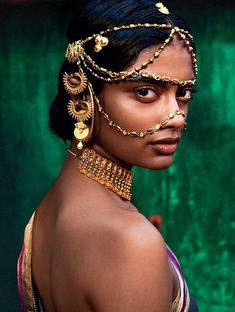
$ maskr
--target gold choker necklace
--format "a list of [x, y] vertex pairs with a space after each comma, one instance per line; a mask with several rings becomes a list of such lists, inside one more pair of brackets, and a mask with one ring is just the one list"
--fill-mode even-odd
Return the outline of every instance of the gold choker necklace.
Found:
[[[133, 173], [121, 167], [115, 163], [101, 156], [93, 150], [85, 149], [82, 154], [79, 158], [80, 160], [78, 168], [80, 172], [95, 181], [104, 186], [108, 188], [121, 197], [127, 200], [131, 200], [132, 195], [130, 191], [133, 177]], [[70, 150], [69, 151], [73, 156], [74, 154]]]

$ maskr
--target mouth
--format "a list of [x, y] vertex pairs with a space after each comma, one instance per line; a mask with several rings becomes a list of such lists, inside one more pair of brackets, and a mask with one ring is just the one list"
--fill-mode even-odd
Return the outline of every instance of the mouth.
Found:
[[180, 137], [167, 137], [161, 139], [149, 142], [149, 145], [155, 150], [159, 153], [163, 155], [169, 155], [173, 154], [176, 150], [178, 146], [179, 140], [180, 142]]

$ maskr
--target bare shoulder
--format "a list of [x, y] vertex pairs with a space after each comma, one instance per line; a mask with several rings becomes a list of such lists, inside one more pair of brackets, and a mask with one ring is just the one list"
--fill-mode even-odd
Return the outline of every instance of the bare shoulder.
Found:
[[52, 214], [48, 216], [48, 205], [39, 213], [40, 227], [38, 232], [45, 234], [42, 240], [42, 254], [48, 255], [45, 266], [49, 264], [48, 271], [52, 281], [50, 291], [56, 299], [67, 305], [80, 305], [89, 302], [94, 311], [113, 312], [119, 311], [164, 312], [170, 311], [172, 295], [172, 281], [166, 253], [166, 247], [161, 235], [144, 216], [133, 210], [119, 207], [116, 201], [109, 200], [99, 192], [99, 202], [96, 196], [76, 196], [65, 198], [60, 202], [56, 196], [56, 204], [52, 208], [60, 205], [61, 209], [51, 209]]
[[141, 257], [140, 253], [145, 254], [143, 258], [147, 261], [149, 256], [153, 256], [155, 254], [159, 260], [160, 255], [165, 256], [166, 247], [163, 239], [161, 235], [151, 223], [142, 215], [138, 213], [127, 213], [127, 215], [119, 216], [115, 219], [113, 226], [109, 228], [110, 234], [110, 249], [118, 256], [120, 252], [120, 256], [131, 256], [135, 257], [137, 253]]
[[118, 221], [121, 231], [118, 231], [118, 236], [119, 234], [121, 240], [125, 244], [133, 244], [136, 248], [140, 247], [141, 248], [151, 246], [152, 244], [157, 247], [162, 247], [163, 245], [165, 250], [165, 245], [161, 234], [142, 214], [138, 213], [134, 213], [128, 218], [121, 219], [121, 217]]
[[140, 261], [147, 262], [154, 259], [155, 263], [155, 268], [158, 263], [164, 262], [167, 259], [165, 243], [160, 233], [143, 215], [138, 212], [123, 210], [111, 207], [104, 207], [101, 209], [95, 205], [93, 210], [90, 206], [88, 211], [85, 206], [85, 211], [75, 212], [73, 215], [69, 214], [61, 218], [61, 223], [59, 227], [61, 234], [58, 239], [61, 237], [66, 246], [63, 246], [68, 253], [72, 252], [75, 260], [77, 253], [79, 258], [83, 255], [86, 257], [94, 257], [95, 255], [96, 260], [94, 268], [103, 264], [106, 260], [114, 263], [118, 261], [123, 261], [138, 257], [135, 262]]
[[[80, 271], [80, 278], [83, 282], [82, 287], [93, 307], [98, 310], [111, 312], [118, 311], [138, 311], [145, 312], [170, 311], [172, 292], [172, 282], [166, 252], [165, 244], [160, 233], [151, 225], [147, 219], [138, 213], [128, 212], [123, 213], [118, 213], [111, 218], [106, 216], [92, 229], [93, 235], [88, 237], [88, 239], [83, 247], [86, 251], [81, 252], [86, 260], [83, 267], [79, 270], [74, 261], [73, 266], [74, 270]], [[82, 285], [77, 285], [78, 289]]]
[[101, 207], [91, 205], [81, 210], [67, 213], [60, 218], [61, 222], [56, 233], [56, 239], [57, 243], [54, 256], [56, 269], [55, 274], [61, 278], [61, 283], [65, 285], [68, 281], [73, 288], [68, 287], [69, 291], [66, 297], [72, 303], [85, 297], [93, 307], [95, 311], [112, 312], [120, 311], [165, 312], [170, 311], [172, 296], [172, 280], [164, 241], [161, 235], [144, 216], [137, 212], [119, 209], [105, 204]]
[[116, 220], [115, 225], [110, 231], [110, 235], [107, 243], [108, 249], [106, 256], [111, 258], [116, 267], [118, 261], [121, 263], [120, 270], [125, 270], [129, 271], [133, 269], [133, 273], [141, 268], [148, 268], [148, 272], [151, 274], [155, 274], [160, 270], [168, 270], [168, 263], [166, 251], [166, 246], [161, 234], [143, 215], [137, 213], [128, 218]]
[[89, 253], [93, 254], [97, 253], [97, 263], [101, 256], [102, 257], [114, 258], [134, 255], [136, 253], [143, 252], [147, 254], [144, 258], [147, 260], [149, 255], [153, 256], [155, 254], [158, 259], [165, 258], [166, 256], [166, 247], [161, 234], [143, 215], [138, 212], [119, 209], [109, 206], [107, 208], [105, 204], [102, 208], [96, 206], [95, 204], [93, 208], [89, 207], [83, 207], [82, 211], [61, 218], [62, 220], [63, 237], [67, 236], [68, 240], [73, 241], [73, 247], [77, 247], [80, 255], [85, 251], [80, 249], [84, 247], [83, 242], [86, 244], [86, 256]]

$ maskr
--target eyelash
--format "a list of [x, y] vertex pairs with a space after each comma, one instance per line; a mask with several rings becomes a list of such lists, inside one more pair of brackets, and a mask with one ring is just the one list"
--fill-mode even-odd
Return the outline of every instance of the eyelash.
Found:
[[182, 92], [186, 92], [189, 91], [190, 93], [190, 97], [181, 96], [177, 96], [178, 100], [180, 98], [182, 98], [187, 101], [191, 100], [193, 97], [193, 93], [196, 93], [197, 91], [197, 90], [193, 88], [189, 88], [187, 89], [180, 89], [179, 88], [178, 93], [184, 91]]
[[[148, 94], [144, 95], [140, 95], [140, 92], [145, 90], [149, 91], [153, 91], [155, 93], [156, 97], [159, 97], [159, 95], [156, 89], [157, 88], [155, 88], [151, 86], [142, 86], [132, 91], [137, 95], [135, 96], [139, 96], [143, 99], [149, 99], [148, 96]], [[192, 94], [197, 92], [197, 90], [193, 88], [184, 89], [182, 88], [183, 89], [178, 89], [177, 93], [190, 91], [190, 95], [189, 97], [185, 97], [186, 94], [183, 96], [176, 95], [178, 99], [182, 98], [181, 101], [189, 101], [193, 98]]]
[[140, 93], [140, 91], [148, 90], [146, 91], [153, 91], [156, 95], [157, 97], [158, 95], [155, 88], [154, 87], [146, 86], [142, 86], [134, 90], [134, 93], [142, 97], [147, 97], [143, 95], [138, 94]]

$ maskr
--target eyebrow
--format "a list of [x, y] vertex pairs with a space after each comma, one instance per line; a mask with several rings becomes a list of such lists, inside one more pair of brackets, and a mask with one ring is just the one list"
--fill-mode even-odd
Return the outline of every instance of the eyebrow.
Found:
[[[125, 81], [127, 82], [138, 83], [144, 82], [156, 85], [163, 88], [167, 88], [170, 85], [172, 85], [172, 83], [159, 80], [157, 80], [152, 77], [138, 76], [140, 77], [134, 77], [126, 78]], [[188, 85], [182, 86], [179, 85], [179, 87], [183, 88], [185, 87], [189, 87]], [[196, 78], [194, 77], [191, 79], [189, 80], [193, 80]], [[193, 85], [191, 85], [189, 86], [193, 88]]]
[[165, 87], [166, 88], [169, 83], [162, 81], [158, 81], [153, 78], [154, 77], [146, 77], [141, 76], [134, 78], [135, 77], [126, 78], [125, 81], [128, 82], [139, 83], [144, 82], [156, 85], [163, 87]]

